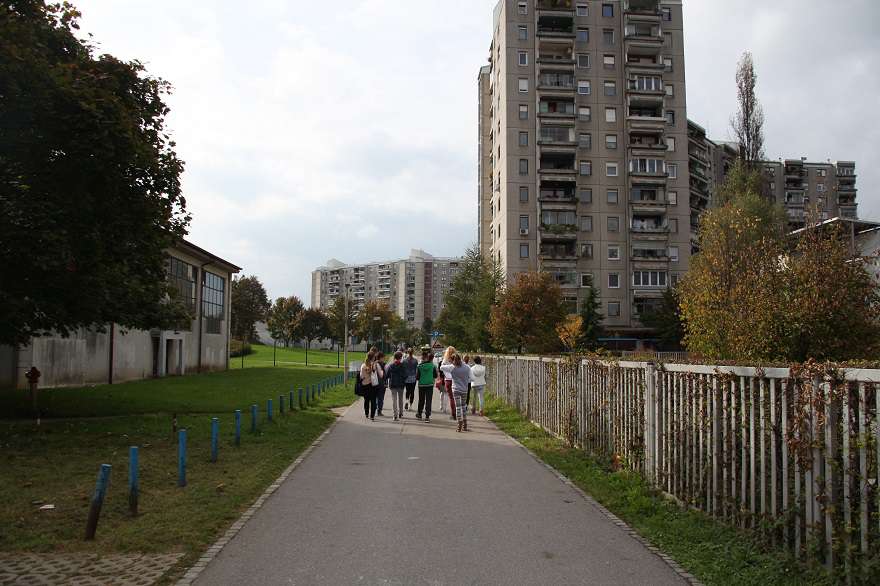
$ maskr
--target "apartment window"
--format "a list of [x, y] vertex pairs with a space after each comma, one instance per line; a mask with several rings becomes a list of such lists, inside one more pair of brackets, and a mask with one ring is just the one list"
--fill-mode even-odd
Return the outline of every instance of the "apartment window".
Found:
[[769, 182], [768, 185], [768, 187], [771, 192], [775, 192], [776, 188], [776, 186], [775, 182]]
[[674, 218], [669, 220], [670, 231], [673, 233], [678, 233], [678, 218]]
[[527, 203], [529, 200], [529, 188], [526, 186], [520, 186], [519, 193], [519, 199], [520, 203]]
[[528, 92], [529, 89], [528, 80], [527, 78], [519, 78], [518, 83], [518, 88], [520, 93], [524, 93]]
[[666, 111], [665, 115], [668, 125], [674, 126], [675, 124], [675, 112], [671, 110], [670, 111]]
[[620, 277], [619, 273], [608, 273], [608, 287], [612, 289], [620, 288]]
[[578, 196], [579, 202], [584, 204], [588, 204], [592, 203], [592, 189], [585, 188], [578, 191]]
[[616, 88], [616, 82], [612, 81], [606, 81], [603, 83], [604, 89], [604, 95], [608, 97], [616, 96], [617, 93]]
[[612, 204], [617, 204], [619, 201], [619, 191], [616, 189], [608, 189], [607, 192], [607, 203]]
[[607, 260], [611, 260], [615, 261], [620, 260], [620, 246], [616, 245], [609, 245], [607, 250], [608, 250]]
[[677, 192], [675, 191], [671, 191], [669, 192], [668, 193], [668, 203], [671, 205], [677, 205]]
[[619, 218], [616, 216], [609, 216], [607, 219], [607, 230], [610, 232], [619, 232]]
[[580, 148], [587, 149], [591, 149], [591, 134], [587, 133], [580, 133], [578, 143]]
[[588, 6], [587, 4], [577, 4], [576, 7], [576, 15], [580, 17], [585, 17], [589, 15]]
[[593, 287], [593, 277], [592, 273], [581, 273], [581, 288]]
[[529, 109], [528, 105], [519, 105], [519, 119], [522, 120], [527, 120], [529, 116]]
[[527, 15], [528, 13], [528, 3], [523, 0], [518, 2], [518, 11], [520, 15]]
[[592, 165], [591, 161], [580, 161], [578, 167], [579, 171], [579, 175], [584, 176], [590, 176], [592, 173]]
[[670, 261], [675, 262], [679, 261], [679, 248], [677, 247], [669, 247], [669, 255]]
[[603, 29], [603, 41], [604, 45], [609, 46], [614, 45], [614, 29]]
[[529, 216], [525, 215], [521, 215], [519, 218], [519, 227], [521, 231], [528, 232], [529, 228]]
[[666, 287], [668, 274], [664, 271], [633, 271], [633, 287]]
[[614, 8], [613, 4], [603, 3], [602, 6], [602, 16], [608, 18], [614, 17]]
[[674, 88], [673, 84], [667, 84], [663, 87], [665, 87], [665, 92], [666, 96], [670, 97], [674, 97]]
[[589, 29], [585, 28], [578, 28], [576, 34], [577, 42], [585, 43], [589, 43]]
[[580, 227], [581, 231], [586, 232], [592, 232], [593, 228], [593, 216], [580, 216]]
[[822, 177], [826, 177], [827, 175], [827, 170], [825, 169], [821, 169], [817, 170], [817, 176]]
[[673, 69], [673, 62], [672, 58], [666, 57], [664, 59], [663, 57], [663, 62], [665, 69], [667, 72], [671, 72]]
[[518, 25], [518, 37], [520, 41], [524, 41], [528, 40], [528, 27], [524, 25], [520, 25], [519, 27]]
[[618, 163], [614, 163], [608, 162], [606, 165], [606, 177], [617, 177], [619, 174], [619, 167]]
[[578, 109], [578, 117], [580, 121], [591, 121], [591, 108], [588, 106], [580, 106]]
[[671, 163], [666, 165], [667, 174], [670, 179], [676, 179], [678, 176], [677, 172], [678, 168], [678, 163]]
[[668, 151], [675, 151], [675, 138], [673, 137], [667, 137], [666, 140], [667, 147]]
[[616, 123], [617, 119], [616, 113], [617, 113], [616, 108], [611, 107], [605, 109], [605, 118], [607, 123]]
[[[519, 248], [520, 254], [520, 258], [523, 259], [529, 258], [529, 244], [527, 243], [521, 243]], [[500, 253], [499, 251], [499, 255], [500, 257]]]
[[603, 55], [603, 64], [606, 69], [614, 69], [616, 61], [613, 54]]
[[202, 312], [205, 325], [205, 332], [209, 334], [222, 334], [222, 324], [224, 313], [225, 279], [210, 272], [204, 271], [202, 285]]
[[662, 15], [662, 20], [667, 22], [671, 22], [672, 20], [672, 13], [671, 8], [666, 7], [661, 9]]
[[826, 186], [824, 185], [826, 184], [820, 183], [816, 185], [816, 190], [819, 192], [825, 192], [826, 190]]
[[528, 132], [521, 132], [523, 131], [519, 132], [519, 146], [523, 147], [527, 147], [528, 145]]
[[589, 259], [593, 258], [593, 243], [582, 243], [580, 246], [580, 254], [581, 258]]
[[528, 159], [519, 159], [519, 175], [529, 175], [529, 163]]
[[[608, 302], [608, 317], [620, 317], [620, 312], [621, 306], [620, 302]], [[614, 288], [619, 288], [617, 287], [611, 287]]]
[[518, 54], [518, 62], [519, 66], [527, 66], [528, 64], [528, 52], [524, 51], [519, 51]]
[[618, 138], [616, 134], [607, 134], [606, 137], [606, 149], [617, 149], [618, 143]]
[[583, 95], [589, 95], [591, 92], [591, 82], [588, 80], [579, 80], [577, 87], [578, 94]]
[[667, 32], [668, 33], [663, 33], [664, 41], [664, 46], [668, 48], [672, 48], [673, 46], [673, 39], [672, 34]]
[[590, 54], [577, 54], [577, 67], [582, 69], [586, 69], [590, 68]]

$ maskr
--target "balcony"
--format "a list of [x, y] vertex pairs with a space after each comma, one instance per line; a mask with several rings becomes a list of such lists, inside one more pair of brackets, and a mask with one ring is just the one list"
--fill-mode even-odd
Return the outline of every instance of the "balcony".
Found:
[[624, 0], [623, 7], [624, 11], [629, 14], [639, 14], [660, 17], [660, 0]]
[[545, 145], [551, 145], [574, 146], [576, 145], [575, 131], [573, 127], [557, 126], [542, 126], [540, 129], [538, 144]]
[[[572, 241], [572, 247], [577, 239], [577, 226], [573, 224], [546, 224], [542, 223], [540, 227], [540, 233], [542, 241]], [[545, 214], [550, 213], [570, 214], [574, 216], [574, 212], [541, 212]]]
[[557, 41], [555, 42], [544, 42], [540, 43], [538, 51], [537, 60], [538, 64], [575, 65], [575, 60], [573, 54], [573, 49], [570, 43], [561, 43]]
[[554, 243], [542, 242], [540, 247], [539, 254], [542, 260], [556, 260], [577, 261], [576, 242], [562, 243]]
[[668, 203], [663, 190], [653, 188], [635, 187], [630, 190], [630, 203], [634, 210], [638, 208], [645, 208], [649, 210], [661, 209], [665, 208]]
[[663, 42], [663, 36], [661, 31], [661, 27], [657, 24], [647, 23], [631, 23], [624, 26], [625, 39], [629, 40]]
[[575, 38], [574, 25], [574, 18], [570, 15], [542, 15], [538, 17], [537, 30], [537, 36], [547, 38]]
[[536, 10], [543, 12], [574, 12], [574, 4], [573, 0], [538, 0], [536, 4]]
[[856, 206], [856, 195], [853, 191], [853, 193], [839, 193], [838, 198], [838, 205], [842, 206], [849, 205]]
[[626, 67], [640, 69], [662, 71], [666, 70], [659, 51], [661, 47], [659, 45], [656, 47], [649, 47], [645, 48], [633, 47], [628, 48], [626, 60]]
[[663, 247], [664, 248], [633, 248], [631, 256], [631, 260], [635, 262], [669, 262], [669, 257], [667, 248]]
[[575, 80], [574, 75], [570, 73], [552, 72], [542, 72], [538, 77], [537, 86], [539, 90], [574, 91], [575, 85]]
[[540, 117], [555, 118], [574, 118], [576, 111], [575, 105], [573, 101], [559, 100], [550, 100], [544, 99], [539, 102], [539, 110], [538, 114]]
[[662, 217], [658, 216], [638, 216], [634, 215], [631, 222], [630, 228], [632, 233], [639, 234], [664, 234], [669, 232], [669, 227]]
[[579, 201], [576, 195], [576, 183], [572, 177], [572, 181], [542, 181], [540, 187], [538, 197], [539, 201], [543, 203], [575, 204]]
[[539, 172], [547, 174], [575, 174], [575, 155], [567, 153], [544, 153], [540, 158]]
[[627, 85], [628, 92], [632, 94], [638, 94], [648, 96], [665, 96], [665, 87], [661, 76], [644, 76], [640, 75], [629, 79]]

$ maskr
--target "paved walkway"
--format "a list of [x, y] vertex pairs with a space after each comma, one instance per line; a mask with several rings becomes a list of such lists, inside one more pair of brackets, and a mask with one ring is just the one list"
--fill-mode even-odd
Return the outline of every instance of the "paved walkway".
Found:
[[415, 419], [412, 412], [399, 424], [386, 417], [369, 423], [358, 403], [208, 566], [196, 583], [201, 585], [278, 584], [441, 584], [684, 584], [678, 574], [483, 418], [471, 418], [470, 433], [456, 433], [453, 420], [437, 412], [429, 425]]
[[81, 553], [73, 554], [56, 554], [2, 553], [0, 557], [0, 586], [35, 585], [96, 586], [148, 586], [153, 584], [179, 560], [182, 554], [143, 555], [139, 554], [98, 555]]

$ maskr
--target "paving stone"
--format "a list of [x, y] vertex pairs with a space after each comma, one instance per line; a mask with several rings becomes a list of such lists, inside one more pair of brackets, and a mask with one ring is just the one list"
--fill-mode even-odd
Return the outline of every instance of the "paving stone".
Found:
[[0, 586], [5, 586], [12, 583], [18, 576], [18, 574], [10, 573], [0, 573]]
[[110, 555], [103, 556], [84, 567], [80, 573], [88, 575], [108, 575], [120, 574], [138, 562], [143, 557], [140, 555]]
[[33, 573], [20, 575], [12, 584], [15, 586], [53, 586], [68, 584], [69, 575], [59, 574], [37, 574]]

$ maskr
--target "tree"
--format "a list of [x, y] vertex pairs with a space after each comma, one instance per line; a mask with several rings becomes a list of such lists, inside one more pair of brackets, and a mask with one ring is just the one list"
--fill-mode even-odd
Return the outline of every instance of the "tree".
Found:
[[348, 303], [348, 319], [346, 320], [345, 308], [346, 303], [344, 297], [340, 296], [336, 298], [327, 311], [328, 331], [328, 337], [337, 345], [345, 343], [346, 321], [347, 321], [349, 336], [353, 335], [355, 320], [357, 316], [357, 311], [351, 302]]
[[494, 344], [487, 327], [489, 322], [492, 308], [497, 301], [504, 285], [504, 276], [497, 265], [482, 255], [477, 245], [472, 245], [466, 252], [460, 266], [460, 271], [453, 280], [445, 297], [445, 306], [435, 326], [443, 333], [446, 342], [459, 348], [466, 348], [476, 351], [492, 351]]
[[762, 160], [764, 155], [763, 151], [764, 141], [763, 131], [764, 117], [763, 110], [756, 93], [757, 75], [755, 71], [753, 58], [751, 52], [745, 52], [738, 64], [736, 76], [737, 92], [739, 110], [730, 122], [739, 143], [740, 156], [749, 166], [753, 166]]
[[555, 328], [560, 341], [567, 352], [574, 352], [578, 347], [583, 325], [583, 318], [578, 315], [569, 315]]
[[309, 308], [302, 312], [300, 328], [300, 336], [306, 340], [306, 364], [308, 361], [308, 351], [310, 348], [311, 341], [326, 337], [329, 329], [327, 319], [325, 315], [320, 309], [314, 308]]
[[556, 328], [567, 316], [566, 306], [563, 301], [561, 289], [547, 272], [531, 272], [518, 275], [516, 282], [503, 293], [498, 304], [492, 308], [489, 329], [495, 346], [502, 349], [514, 348], [521, 352], [525, 350], [537, 353], [555, 351], [559, 346]]
[[296, 296], [277, 298], [269, 312], [267, 323], [272, 339], [282, 341], [287, 347], [302, 337], [302, 324], [304, 309], [302, 301]]
[[578, 348], [594, 351], [599, 348], [599, 338], [602, 334], [603, 330], [602, 325], [603, 317], [600, 312], [601, 306], [596, 290], [592, 286], [588, 288], [587, 293], [582, 302], [581, 310], [580, 314], [581, 322], [580, 334], [578, 340]]
[[265, 289], [263, 285], [256, 276], [243, 276], [232, 281], [231, 286], [231, 332], [235, 338], [245, 341], [255, 341], [257, 337], [255, 326], [256, 322], [265, 320], [271, 305]]
[[165, 129], [167, 82], [149, 75], [139, 61], [125, 62], [106, 54], [96, 57], [94, 46], [75, 37], [80, 13], [68, 3], [46, 4], [41, 0], [18, 0], [0, 5], [0, 129], [0, 276], [0, 344], [20, 345], [51, 331], [65, 336], [80, 327], [98, 327], [114, 322], [126, 328], [168, 327], [182, 319], [181, 304], [166, 303], [171, 291], [166, 278], [166, 249], [185, 235], [189, 220], [179, 182], [183, 166]]
[[808, 359], [841, 361], [876, 357], [880, 346], [880, 299], [877, 288], [865, 266], [865, 259], [853, 257], [848, 241], [839, 224], [819, 227], [818, 214], [815, 210], [806, 224], [810, 227], [799, 233], [793, 250], [784, 267], [786, 346], [788, 359], [802, 362]]
[[643, 325], [653, 330], [659, 339], [659, 346], [661, 351], [681, 351], [684, 334], [679, 304], [675, 289], [667, 288], [663, 294], [662, 303], [659, 308], [645, 313], [639, 318]]
[[370, 340], [374, 345], [379, 345], [383, 337], [383, 326], [387, 325], [392, 332], [400, 319], [390, 308], [384, 301], [374, 300], [367, 302], [359, 313], [355, 322], [354, 333], [360, 338], [364, 340]]

